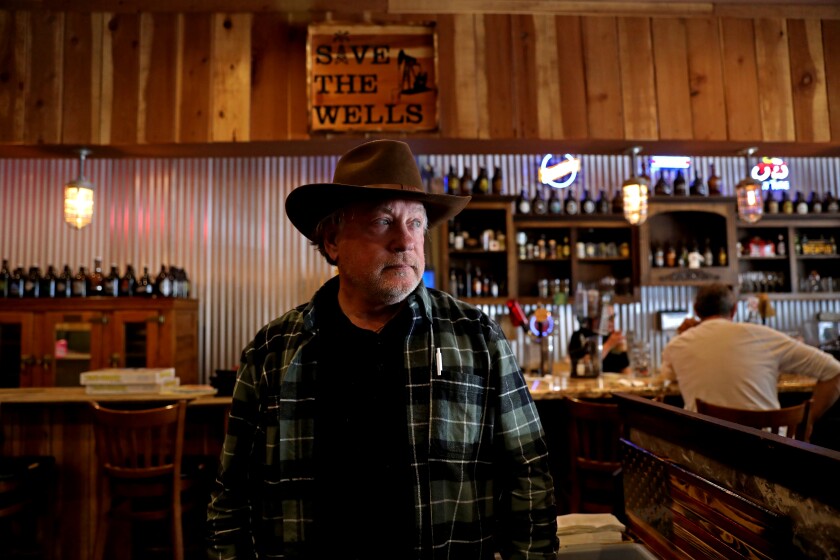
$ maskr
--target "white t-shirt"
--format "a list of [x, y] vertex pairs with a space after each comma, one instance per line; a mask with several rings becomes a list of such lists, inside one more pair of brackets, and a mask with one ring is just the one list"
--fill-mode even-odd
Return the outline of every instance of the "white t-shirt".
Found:
[[663, 352], [661, 373], [663, 378], [677, 381], [687, 410], [696, 411], [695, 399], [699, 398], [710, 403], [731, 407], [766, 410], [780, 408], [777, 387], [780, 371], [813, 377], [820, 381], [831, 379], [840, 373], [840, 361], [817, 348], [809, 346], [771, 328], [750, 323], [734, 323], [728, 319], [708, 319], [670, 340]]

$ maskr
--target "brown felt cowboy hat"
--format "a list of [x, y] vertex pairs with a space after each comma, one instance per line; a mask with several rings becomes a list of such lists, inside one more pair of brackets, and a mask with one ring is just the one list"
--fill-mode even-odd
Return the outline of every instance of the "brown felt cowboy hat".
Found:
[[312, 241], [315, 227], [321, 220], [335, 211], [352, 203], [398, 199], [420, 201], [426, 209], [429, 228], [457, 215], [466, 205], [471, 197], [428, 193], [424, 191], [423, 184], [415, 159], [407, 143], [390, 140], [374, 140], [353, 148], [340, 158], [335, 169], [332, 183], [308, 184], [294, 189], [287, 197], [285, 206], [287, 215], [295, 227]]

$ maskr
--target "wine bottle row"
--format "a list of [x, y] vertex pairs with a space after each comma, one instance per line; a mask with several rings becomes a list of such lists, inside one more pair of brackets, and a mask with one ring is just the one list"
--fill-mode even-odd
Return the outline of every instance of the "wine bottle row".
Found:
[[112, 264], [109, 273], [103, 271], [101, 258], [96, 258], [93, 269], [89, 271], [82, 265], [74, 275], [69, 265], [65, 265], [59, 274], [53, 265], [48, 266], [46, 273], [42, 273], [39, 265], [33, 264], [26, 271], [22, 265], [10, 271], [7, 258], [3, 260], [0, 269], [0, 298], [63, 298], [96, 296], [119, 297], [137, 296], [142, 297], [159, 297], [190, 298], [190, 282], [185, 269], [171, 266], [162, 265], [159, 273], [155, 276], [150, 275], [148, 266], [144, 267], [143, 274], [138, 278], [131, 264], [127, 265], [124, 273], [120, 275], [116, 264]]
[[522, 190], [516, 202], [516, 212], [521, 215], [588, 215], [599, 214], [603, 215], [616, 214], [623, 214], [623, 197], [618, 191], [611, 201], [604, 190], [600, 190], [597, 198], [591, 197], [589, 191], [584, 188], [579, 197], [575, 196], [573, 188], [566, 188], [565, 198], [561, 198], [560, 189], [548, 187], [549, 193], [547, 199], [544, 195], [543, 189], [538, 188], [534, 196], [529, 198], [526, 188]]
[[651, 267], [661, 267], [696, 268], [712, 266], [726, 267], [728, 263], [728, 255], [723, 245], [716, 252], [707, 238], [702, 252], [697, 242], [675, 244], [667, 243], [659, 244], [653, 243], [649, 257]]
[[787, 191], [781, 191], [781, 195], [776, 195], [773, 191], [769, 191], [764, 194], [765, 213], [770, 214], [806, 215], [811, 214], [837, 214], [840, 210], [840, 202], [830, 191], [826, 192], [822, 198], [817, 195], [815, 191], [811, 191], [806, 200], [801, 190], [797, 192], [792, 200]]
[[442, 176], [437, 176], [433, 167], [427, 164], [422, 168], [422, 173], [428, 192], [442, 192], [448, 194], [465, 196], [484, 195], [503, 195], [503, 178], [501, 168], [496, 165], [491, 179], [485, 167], [481, 166], [477, 175], [473, 175], [471, 167], [465, 166], [460, 177], [451, 164], [448, 173]]

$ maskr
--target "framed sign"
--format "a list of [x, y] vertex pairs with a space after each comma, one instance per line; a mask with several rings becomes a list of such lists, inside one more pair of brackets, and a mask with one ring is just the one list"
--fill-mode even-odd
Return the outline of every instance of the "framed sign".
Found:
[[436, 130], [438, 126], [437, 53], [435, 27], [425, 25], [369, 25], [324, 23], [309, 25], [307, 45], [307, 77], [310, 132], [411, 132]]

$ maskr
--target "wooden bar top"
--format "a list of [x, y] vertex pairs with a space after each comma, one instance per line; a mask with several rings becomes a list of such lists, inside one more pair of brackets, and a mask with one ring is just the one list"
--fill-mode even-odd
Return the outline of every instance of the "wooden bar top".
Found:
[[208, 386], [195, 386], [195, 388], [189, 387], [182, 387], [179, 391], [162, 393], [93, 394], [87, 394], [84, 387], [45, 387], [0, 389], [0, 403], [16, 403], [20, 404], [33, 403], [49, 404], [54, 403], [84, 403], [93, 401], [100, 402], [155, 402], [188, 400], [190, 405], [223, 405], [231, 403], [231, 397], [216, 397], [213, 388]]
[[[544, 400], [559, 399], [564, 397], [603, 398], [609, 397], [618, 392], [631, 394], [643, 397], [672, 396], [680, 396], [679, 386], [675, 383], [664, 384], [654, 376], [649, 378], [636, 378], [626, 374], [604, 373], [598, 378], [571, 378], [567, 376], [558, 376], [559, 387], [552, 389], [550, 378], [525, 376], [534, 400]], [[816, 379], [796, 374], [782, 373], [778, 383], [778, 392], [809, 392], [813, 390]]]

